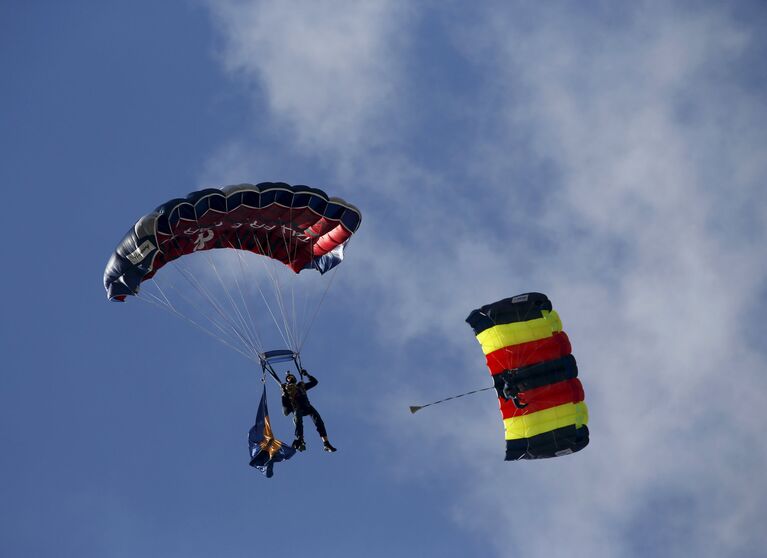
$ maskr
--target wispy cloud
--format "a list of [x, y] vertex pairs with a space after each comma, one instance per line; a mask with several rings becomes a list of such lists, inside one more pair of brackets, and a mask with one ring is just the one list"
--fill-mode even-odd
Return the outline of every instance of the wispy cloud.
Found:
[[[766, 542], [758, 520], [767, 507], [767, 491], [759, 480], [767, 458], [760, 436], [767, 403], [765, 345], [752, 334], [754, 307], [764, 308], [767, 264], [760, 251], [767, 240], [764, 188], [767, 111], [748, 79], [748, 62], [760, 48], [756, 29], [717, 8], [688, 9], [647, 3], [630, 10], [510, 7], [504, 2], [455, 20], [439, 17], [442, 42], [452, 45], [451, 64], [470, 71], [475, 86], [466, 91], [434, 88], [432, 94], [469, 105], [447, 135], [432, 138], [433, 147], [461, 155], [429, 163], [422, 157], [423, 137], [412, 131], [438, 118], [426, 105], [421, 113], [408, 104], [417, 93], [417, 72], [427, 66], [407, 34], [426, 18], [392, 2], [281, 7], [276, 4], [227, 2], [211, 8], [226, 40], [222, 58], [234, 77], [254, 86], [256, 106], [268, 109], [268, 121], [291, 131], [294, 149], [328, 158], [338, 181], [365, 211], [365, 223], [349, 252], [357, 264], [338, 277], [348, 295], [362, 301], [375, 291], [375, 323], [382, 348], [396, 346], [421, 369], [439, 365], [443, 389], [476, 381], [461, 370], [481, 367], [482, 357], [462, 319], [476, 305], [526, 290], [549, 292], [573, 340], [592, 413], [593, 444], [577, 456], [539, 463], [501, 463], [500, 421], [494, 409], [474, 407], [468, 414], [431, 412], [413, 417], [382, 412], [379, 427], [410, 452], [423, 452], [423, 470], [447, 470], [446, 458], [430, 465], [427, 456], [438, 449], [455, 464], [455, 521], [495, 540], [500, 555], [524, 546], [526, 555], [605, 555], [747, 555]], [[379, 370], [392, 383], [381, 390], [381, 409], [401, 408], [433, 393], [435, 376]], [[416, 120], [408, 126], [387, 125], [397, 114]], [[247, 147], [239, 146], [230, 163], [248, 157]], [[441, 347], [440, 354], [427, 356], [418, 347]]]
[[302, 146], [341, 157], [363, 148], [370, 148], [381, 142], [387, 128], [380, 119], [382, 107], [396, 102], [397, 87], [401, 73], [399, 65], [407, 29], [407, 3], [378, 1], [353, 3], [339, 1], [278, 3], [225, 1], [209, 3], [225, 41], [222, 58], [228, 70], [254, 87], [257, 101], [268, 105], [270, 117]]
[[[534, 29], [495, 14], [484, 22], [485, 44], [477, 50], [468, 42], [465, 50], [499, 72], [496, 88], [507, 88], [512, 102], [498, 107], [507, 119], [509, 135], [528, 134], [531, 158], [550, 161], [558, 171], [547, 201], [532, 221], [533, 233], [555, 241], [546, 246], [556, 256], [550, 268], [538, 272], [548, 282], [567, 325], [572, 324], [576, 351], [592, 401], [594, 442], [588, 470], [574, 478], [572, 497], [540, 511], [552, 523], [566, 525], [565, 517], [584, 516], [574, 536], [587, 552], [598, 553], [618, 534], [620, 555], [633, 555], [662, 544], [667, 555], [707, 555], [748, 551], [757, 534], [758, 515], [745, 514], [742, 507], [766, 509], [767, 492], [753, 489], [759, 469], [740, 470], [743, 438], [759, 439], [754, 413], [765, 418], [764, 356], [747, 343], [747, 316], [762, 293], [767, 271], [752, 239], [765, 239], [763, 185], [752, 178], [766, 170], [751, 142], [766, 146], [762, 131], [767, 114], [745, 87], [736, 67], [754, 39], [717, 10], [690, 13], [648, 7], [611, 24], [596, 17], [573, 24], [572, 15], [552, 10], [538, 12]], [[646, 513], [662, 523], [681, 513], [687, 514], [684, 526], [673, 533], [653, 526]], [[752, 460], [765, 464], [764, 447], [751, 447]], [[531, 529], [535, 522], [515, 514], [508, 519]], [[748, 179], [722, 169], [751, 168]], [[604, 517], [608, 510], [611, 518], [595, 528], [590, 517]], [[724, 224], [743, 219], [751, 224], [748, 229]], [[490, 148], [489, 167], [500, 164]], [[503, 126], [492, 140], [504, 142]], [[590, 494], [594, 489], [604, 491], [596, 502]], [[726, 378], [729, 389], [715, 388]], [[750, 532], [744, 541], [733, 533]]]

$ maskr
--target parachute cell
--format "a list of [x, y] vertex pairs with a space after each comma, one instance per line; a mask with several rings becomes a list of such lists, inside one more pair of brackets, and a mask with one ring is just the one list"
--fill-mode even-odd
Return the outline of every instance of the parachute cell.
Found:
[[562, 327], [561, 320], [546, 296], [540, 293], [527, 293], [488, 304], [471, 312], [466, 321], [472, 328], [486, 358], [487, 365], [493, 378], [505, 429], [506, 447], [506, 460], [547, 458], [577, 452], [589, 443], [588, 413], [575, 359], [572, 355], [570, 342]]

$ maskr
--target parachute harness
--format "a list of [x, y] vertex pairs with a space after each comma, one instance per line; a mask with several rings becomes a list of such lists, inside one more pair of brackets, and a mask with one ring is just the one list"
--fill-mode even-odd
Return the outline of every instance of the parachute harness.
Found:
[[259, 354], [260, 362], [262, 369], [262, 382], [265, 382], [265, 378], [268, 373], [281, 387], [283, 383], [274, 368], [273, 364], [284, 362], [292, 362], [296, 367], [298, 373], [301, 378], [305, 376], [301, 362], [299, 353], [288, 350], [274, 350]]

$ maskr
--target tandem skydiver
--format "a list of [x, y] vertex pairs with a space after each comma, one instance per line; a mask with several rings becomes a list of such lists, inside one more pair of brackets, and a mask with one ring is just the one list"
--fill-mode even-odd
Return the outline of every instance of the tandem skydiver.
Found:
[[295, 439], [292, 446], [299, 451], [304, 451], [306, 448], [303, 435], [303, 416], [310, 416], [314, 422], [317, 431], [323, 442], [324, 450], [328, 452], [335, 452], [336, 448], [332, 446], [328, 440], [327, 433], [324, 423], [319, 413], [311, 404], [306, 392], [317, 385], [318, 381], [304, 369], [301, 369], [301, 375], [307, 377], [309, 381], [305, 383], [302, 381], [298, 382], [292, 373], [287, 372], [285, 384], [281, 384], [283, 412], [286, 416], [293, 413], [295, 426]]

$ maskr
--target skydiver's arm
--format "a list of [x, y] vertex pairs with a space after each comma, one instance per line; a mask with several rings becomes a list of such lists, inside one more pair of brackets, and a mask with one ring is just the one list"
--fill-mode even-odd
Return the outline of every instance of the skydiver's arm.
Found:
[[306, 390], [308, 390], [318, 385], [318, 380], [314, 377], [311, 375], [307, 373], [305, 373], [305, 377], [309, 378], [309, 381], [304, 383], [304, 386]]

